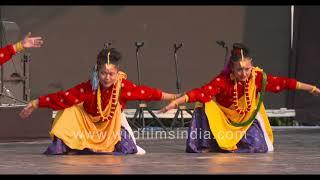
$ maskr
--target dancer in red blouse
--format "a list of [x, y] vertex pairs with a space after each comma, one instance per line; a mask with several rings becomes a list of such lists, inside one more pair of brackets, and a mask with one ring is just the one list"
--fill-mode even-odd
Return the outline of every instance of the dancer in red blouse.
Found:
[[0, 65], [1, 65], [8, 61], [12, 58], [12, 56], [19, 52], [20, 52], [27, 48], [36, 48], [41, 47], [41, 46], [43, 43], [43, 41], [41, 37], [31, 37], [31, 33], [30, 33], [22, 40], [15, 44], [10, 44], [3, 48], [0, 48]]
[[124, 72], [119, 71], [119, 62], [121, 58], [121, 54], [113, 48], [109, 49], [104, 49], [97, 55], [97, 63], [93, 72], [91, 80], [86, 81], [66, 91], [61, 91], [43, 96], [41, 96], [37, 99], [32, 101], [21, 111], [20, 116], [23, 118], [28, 117], [35, 108], [50, 108], [56, 110], [62, 110], [56, 115], [50, 135], [53, 139], [53, 143], [48, 148], [45, 154], [93, 153], [119, 153], [130, 154], [134, 153], [143, 154], [146, 152], [137, 145], [131, 129], [122, 111], [125, 107], [127, 101], [138, 100], [150, 101], [167, 100], [175, 99], [176, 95], [163, 92], [159, 89], [152, 88], [147, 86], [139, 86], [126, 79], [127, 77]]
[[316, 96], [320, 95], [320, 90], [315, 86], [300, 82], [295, 79], [270, 75], [266, 75], [263, 70], [257, 67], [253, 67], [251, 57], [248, 49], [243, 44], [235, 43], [231, 52], [231, 57], [224, 70], [209, 82], [200, 88], [196, 88], [188, 92], [183, 96], [173, 101], [159, 112], [165, 112], [171, 109], [176, 108], [179, 104], [187, 102], [200, 102], [196, 106], [188, 132], [187, 146], [186, 151], [199, 153], [211, 151], [226, 152], [264, 152], [273, 151], [273, 133], [262, 101], [265, 91], [277, 93], [284, 90], [304, 90]]

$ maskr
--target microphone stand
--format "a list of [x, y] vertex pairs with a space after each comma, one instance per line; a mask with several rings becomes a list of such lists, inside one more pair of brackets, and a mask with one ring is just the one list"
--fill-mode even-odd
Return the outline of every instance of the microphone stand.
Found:
[[[24, 69], [23, 70], [24, 75], [22, 78], [18, 73], [14, 73], [19, 75], [19, 78], [13, 79], [4, 80], [4, 68], [3, 64], [1, 65], [0, 66], [0, 105], [2, 104], [1, 101], [2, 97], [6, 97], [11, 99], [14, 100], [14, 105], [17, 101], [18, 102], [25, 104], [29, 104], [28, 103], [30, 97], [29, 80], [28, 75], [30, 74], [28, 73], [29, 67], [27, 64], [29, 61], [29, 56], [27, 57], [25, 57], [27, 55], [25, 55], [23, 60]], [[23, 82], [23, 100], [18, 99], [14, 97], [13, 96], [10, 91], [10, 90], [5, 87], [4, 83], [7, 82], [11, 82], [9, 81], [18, 82]], [[6, 41], [5, 30], [5, 28], [2, 19], [2, 7], [0, 7], [0, 47], [2, 48]]]
[[[176, 85], [177, 93], [180, 94], [181, 90], [181, 82], [179, 74], [178, 65], [177, 51], [181, 48], [183, 44], [181, 42], [178, 46], [175, 42], [174, 47], [174, 58], [175, 62], [176, 80]], [[183, 128], [185, 124], [184, 120], [183, 111], [185, 111], [191, 115], [192, 117], [192, 113], [190, 109], [189, 109], [185, 106], [178, 106], [175, 115], [171, 124], [171, 129], [172, 129], [176, 122], [180, 113], [181, 117], [181, 125]]]
[[[133, 123], [132, 121], [133, 126], [137, 127], [135, 124], [136, 120], [138, 120], [138, 122], [142, 122], [142, 128], [140, 129], [144, 129], [146, 126], [145, 122], [144, 113], [145, 110], [149, 112], [153, 118], [157, 121], [164, 130], [166, 130], [166, 128], [162, 122], [160, 120], [151, 110], [147, 105], [148, 104], [141, 102], [143, 101], [139, 101], [139, 103], [138, 108], [137, 106], [133, 119]], [[141, 83], [140, 69], [139, 56], [139, 52], [140, 48], [144, 45], [144, 42], [135, 42], [136, 50], [136, 60], [137, 64], [138, 80], [138, 84], [140, 87]]]

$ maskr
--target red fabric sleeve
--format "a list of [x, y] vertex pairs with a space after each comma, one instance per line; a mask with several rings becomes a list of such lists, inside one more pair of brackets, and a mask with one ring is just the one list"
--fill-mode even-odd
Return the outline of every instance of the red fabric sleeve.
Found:
[[[266, 91], [268, 92], [272, 92], [277, 93], [284, 90], [295, 90], [296, 88], [297, 80], [292, 78], [282, 77], [267, 75], [267, 80]], [[256, 80], [255, 84], [256, 83], [258, 91], [261, 91], [262, 81], [262, 72], [258, 71], [257, 73]]]
[[136, 100], [152, 101], [152, 100], [156, 101], [157, 100], [161, 100], [162, 96], [162, 91], [158, 89], [146, 86], [139, 86], [135, 84], [128, 80], [122, 80], [121, 98], [125, 100], [125, 101]]
[[225, 86], [226, 79], [225, 76], [221, 75], [219, 75], [213, 79], [208, 83], [204, 85], [200, 88], [196, 88], [186, 93], [187, 94], [189, 98], [189, 102], [194, 102], [199, 101], [203, 103], [210, 101], [212, 98], [214, 96], [218, 94], [224, 90]]
[[50, 108], [55, 110], [59, 110], [67, 108], [80, 103], [84, 101], [86, 97], [87, 94], [92, 92], [91, 87], [90, 81], [86, 81], [86, 82], [81, 83], [72, 88], [65, 91], [58, 91], [58, 92], [42, 96], [39, 97], [39, 107], [43, 107]]
[[0, 65], [3, 64], [11, 59], [13, 55], [17, 54], [16, 53], [14, 49], [12, 44], [9, 45], [3, 48], [0, 48]]

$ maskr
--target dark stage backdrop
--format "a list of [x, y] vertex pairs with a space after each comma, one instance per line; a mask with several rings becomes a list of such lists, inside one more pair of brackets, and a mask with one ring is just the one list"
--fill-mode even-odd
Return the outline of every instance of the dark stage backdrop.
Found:
[[[134, 41], [144, 41], [145, 45], [141, 50], [141, 69], [142, 83], [155, 87], [159, 87], [168, 92], [175, 92], [175, 77], [173, 53], [173, 43], [178, 42], [183, 42], [184, 46], [178, 53], [178, 59], [183, 91], [198, 87], [211, 80], [223, 67], [225, 50], [216, 44], [216, 40], [223, 40], [230, 44], [234, 42], [243, 42], [248, 44], [255, 55], [255, 63], [269, 73], [288, 76], [288, 61], [290, 41], [290, 6], [285, 6], [2, 6], [3, 20], [16, 22], [21, 31], [20, 37], [30, 31], [35, 35], [44, 36], [45, 44], [43, 48], [29, 50], [32, 60], [31, 65], [31, 94], [33, 98], [62, 89], [67, 89], [87, 79], [91, 68], [95, 62], [95, 58], [105, 41], [112, 41], [115, 47], [122, 51], [123, 55], [122, 69], [127, 73], [130, 80], [137, 83], [137, 76]], [[280, 108], [286, 106], [286, 93], [267, 95], [266, 104], [268, 108]], [[165, 103], [153, 102], [150, 106], [158, 108]], [[7, 75], [12, 68], [12, 64], [7, 62]], [[135, 103], [130, 103], [128, 108], [134, 107]]]
[[[289, 53], [290, 43], [290, 6], [1, 6], [3, 19], [17, 23], [20, 30], [18, 39], [30, 31], [35, 35], [44, 36], [45, 44], [41, 49], [32, 49], [27, 51], [31, 53], [31, 97], [35, 98], [41, 95], [67, 89], [88, 79], [90, 70], [95, 62], [96, 55], [103, 46], [104, 42], [111, 41], [123, 54], [122, 69], [127, 73], [130, 80], [137, 83], [137, 77], [134, 41], [144, 41], [145, 45], [141, 48], [140, 58], [142, 83], [153, 87], [157, 87], [169, 92], [176, 92], [173, 52], [173, 43], [183, 42], [184, 46], [178, 53], [179, 68], [182, 81], [182, 91], [186, 91], [208, 82], [223, 69], [225, 50], [216, 44], [216, 40], [224, 40], [229, 46], [234, 42], [244, 42], [250, 47], [255, 56], [254, 63], [270, 74], [282, 76], [288, 76]], [[265, 104], [268, 109], [287, 107], [287, 91], [277, 94], [267, 94]], [[12, 63], [5, 63], [6, 76], [10, 75], [14, 69]], [[162, 102], [150, 102], [149, 106], [155, 110], [166, 104]], [[136, 102], [128, 103], [128, 108], [136, 108]], [[17, 64], [21, 57], [17, 55], [13, 60]]]
[[[320, 34], [319, 36], [320, 28], [319, 20], [320, 14], [320, 6], [296, 6], [294, 12], [294, 33], [292, 53], [290, 65], [290, 72], [292, 76], [303, 82], [315, 85], [318, 87], [320, 86], [319, 78], [320, 76], [320, 70], [319, 72], [320, 65], [319, 56], [320, 48], [319, 44], [320, 40]], [[315, 97], [308, 93], [304, 92], [297, 91], [289, 93], [288, 103], [290, 107], [296, 109], [296, 118], [298, 121], [310, 124], [320, 124], [320, 97]]]

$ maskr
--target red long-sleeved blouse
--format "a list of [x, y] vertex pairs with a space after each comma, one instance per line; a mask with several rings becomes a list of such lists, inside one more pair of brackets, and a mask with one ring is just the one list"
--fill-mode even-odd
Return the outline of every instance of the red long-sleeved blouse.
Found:
[[[230, 79], [230, 74], [226, 75], [226, 74], [221, 73], [214, 78], [208, 83], [199, 88], [196, 88], [192, 90], [187, 92], [189, 98], [189, 102], [194, 102], [198, 101], [203, 103], [207, 102], [211, 100], [214, 95], [217, 102], [225, 107], [231, 106], [233, 101], [233, 97], [234, 81]], [[272, 76], [273, 75], [267, 75], [267, 79], [266, 92], [272, 92], [276, 93], [286, 89], [292, 89], [290, 90], [296, 89], [297, 80], [292, 78]], [[257, 92], [261, 92], [262, 80], [262, 72], [256, 70], [256, 79], [255, 83], [257, 87]], [[239, 81], [237, 87], [238, 93], [238, 97], [241, 97], [244, 93], [244, 84]]]
[[[83, 102], [83, 106], [86, 112], [94, 116], [100, 115], [97, 109], [97, 91], [92, 89], [91, 85], [90, 80], [79, 84], [72, 88], [65, 91], [61, 91], [39, 97], [39, 107], [50, 108], [55, 110], [59, 110], [64, 109]], [[119, 101], [121, 104], [123, 110], [126, 106], [126, 101], [137, 100], [151, 101], [154, 100], [161, 100], [162, 96], [162, 91], [158, 89], [145, 86], [140, 86], [136, 85], [130, 81], [123, 79], [122, 81], [120, 94]], [[110, 98], [111, 92], [113, 85], [108, 88], [101, 88], [101, 95], [102, 109], [104, 109], [108, 103]]]

